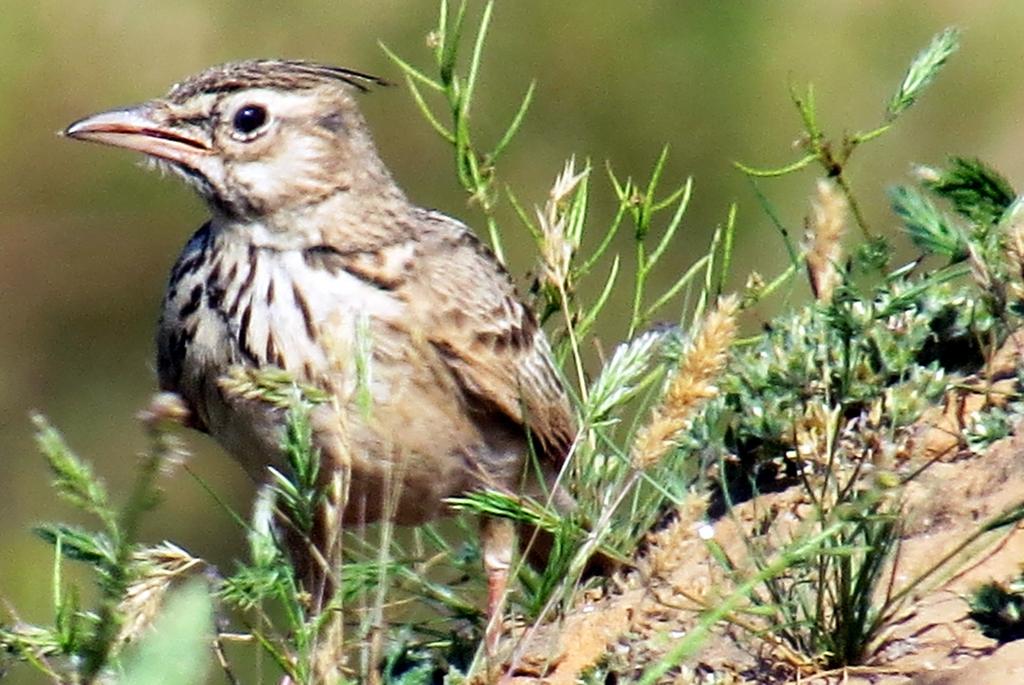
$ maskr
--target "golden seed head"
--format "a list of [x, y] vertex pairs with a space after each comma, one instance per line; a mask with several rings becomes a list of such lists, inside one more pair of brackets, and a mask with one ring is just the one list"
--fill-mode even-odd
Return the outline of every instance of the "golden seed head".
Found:
[[845, 231], [846, 224], [847, 202], [831, 180], [820, 179], [817, 184], [815, 196], [812, 200], [811, 212], [806, 221], [805, 248], [808, 274], [814, 295], [820, 302], [829, 303], [841, 279], [837, 266], [842, 258], [841, 240]]
[[567, 212], [568, 206], [580, 183], [590, 173], [587, 168], [577, 174], [575, 167], [575, 157], [569, 159], [553, 184], [544, 207], [536, 210], [541, 237], [542, 280], [545, 284], [555, 288], [565, 288], [568, 284], [572, 259], [579, 246], [577, 237], [571, 234]]
[[168, 592], [177, 581], [201, 568], [206, 563], [171, 543], [165, 542], [157, 546], [141, 550], [133, 555], [133, 564], [139, 570], [126, 590], [118, 607], [118, 612], [124, 619], [117, 639], [123, 644], [136, 640], [149, 628], [162, 607]]
[[644, 469], [654, 465], [672, 448], [674, 441], [692, 420], [703, 402], [719, 394], [714, 383], [725, 368], [730, 347], [736, 336], [739, 302], [735, 294], [720, 299], [716, 308], [707, 314], [699, 331], [681, 357], [679, 364], [671, 378], [661, 404], [655, 408], [648, 423], [639, 430], [633, 446], [632, 459], [635, 467]]

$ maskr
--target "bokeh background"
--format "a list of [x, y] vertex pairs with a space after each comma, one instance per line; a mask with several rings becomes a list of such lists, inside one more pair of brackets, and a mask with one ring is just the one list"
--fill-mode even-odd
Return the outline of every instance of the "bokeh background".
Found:
[[[453, 179], [450, 152], [418, 114], [397, 70], [378, 47], [380, 40], [417, 65], [430, 66], [426, 37], [435, 20], [435, 3], [373, 0], [278, 3], [261, 0], [229, 1], [25, 0], [4, 3], [0, 19], [0, 532], [0, 598], [27, 620], [48, 620], [50, 549], [28, 532], [33, 522], [77, 518], [54, 494], [32, 440], [28, 411], [45, 412], [117, 492], [128, 484], [144, 440], [133, 417], [155, 390], [151, 336], [167, 273], [187, 235], [205, 219], [204, 207], [182, 184], [140, 171], [130, 153], [62, 140], [55, 133], [83, 114], [160, 95], [175, 81], [213, 63], [259, 55], [309, 58], [380, 74], [401, 84], [362, 99], [383, 156], [413, 199], [479, 224], [479, 215]], [[782, 244], [732, 160], [767, 166], [791, 162], [800, 128], [787, 86], [814, 81], [823, 123], [832, 134], [874, 127], [911, 57], [946, 25], [964, 28], [963, 46], [935, 85], [882, 142], [861, 149], [850, 176], [875, 230], [896, 230], [883, 193], [888, 185], [906, 180], [912, 162], [938, 163], [949, 154], [979, 156], [1024, 186], [1024, 3], [915, 1], [746, 3], [674, 2], [534, 2], [498, 2], [473, 116], [483, 139], [500, 131], [532, 78], [538, 81], [535, 106], [498, 172], [528, 206], [542, 202], [553, 178], [569, 154], [596, 164], [593, 231], [606, 225], [611, 193], [601, 170], [607, 159], [621, 175], [646, 176], [663, 143], [672, 146], [665, 179], [695, 178], [695, 195], [675, 252], [667, 257], [663, 279], [692, 263], [734, 200], [739, 205], [735, 287], [752, 268], [771, 275], [786, 262]], [[179, 471], [143, 532], [148, 540], [170, 539], [226, 568], [242, 551], [242, 532], [193, 479]], [[193, 469], [235, 509], [246, 512], [252, 488], [239, 469], [206, 438], [189, 435]], [[797, 236], [815, 174], [808, 172], [761, 185]], [[511, 270], [524, 279], [533, 260], [526, 231], [510, 218], [504, 222]]]

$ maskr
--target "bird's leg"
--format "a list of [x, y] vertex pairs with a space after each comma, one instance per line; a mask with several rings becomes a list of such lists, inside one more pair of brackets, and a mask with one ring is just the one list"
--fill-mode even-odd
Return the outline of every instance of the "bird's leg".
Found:
[[514, 523], [506, 519], [484, 517], [481, 521], [480, 534], [483, 562], [488, 584], [488, 595], [486, 611], [487, 620], [484, 639], [485, 651], [489, 661], [495, 657], [502, 630], [502, 616], [516, 537]]

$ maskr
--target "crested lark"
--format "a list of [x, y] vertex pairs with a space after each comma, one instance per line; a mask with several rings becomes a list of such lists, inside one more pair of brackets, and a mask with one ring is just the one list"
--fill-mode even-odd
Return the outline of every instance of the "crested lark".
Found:
[[[96, 114], [68, 126], [66, 136], [140, 151], [185, 180], [208, 204], [212, 217], [188, 242], [170, 275], [157, 337], [160, 387], [179, 394], [190, 408], [193, 427], [211, 434], [257, 480], [265, 480], [268, 464], [283, 469], [283, 411], [261, 401], [231, 396], [219, 382], [232, 367], [283, 368], [297, 381], [327, 390], [334, 401], [314, 408], [314, 443], [321, 452], [325, 472], [342, 472], [348, 490], [341, 507], [345, 523], [391, 518], [402, 524], [421, 524], [445, 513], [444, 498], [482, 487], [537, 494], [554, 479], [574, 437], [574, 420], [545, 336], [496, 257], [459, 221], [410, 203], [378, 156], [354, 96], [380, 80], [351, 70], [297, 61], [246, 61], [211, 68], [172, 87], [167, 95], [133, 107]], [[514, 539], [506, 523], [484, 522], [482, 531], [493, 639]], [[357, 407], [355, 350], [364, 334], [371, 340], [370, 411]], [[527, 430], [540, 457], [542, 477], [529, 478]]]

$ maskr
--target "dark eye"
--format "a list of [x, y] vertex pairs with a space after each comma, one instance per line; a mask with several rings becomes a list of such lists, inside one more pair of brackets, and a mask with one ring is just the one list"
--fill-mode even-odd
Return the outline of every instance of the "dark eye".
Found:
[[233, 128], [238, 132], [242, 134], [250, 134], [257, 130], [266, 123], [268, 116], [267, 111], [264, 107], [257, 105], [246, 105], [236, 112], [232, 121]]

